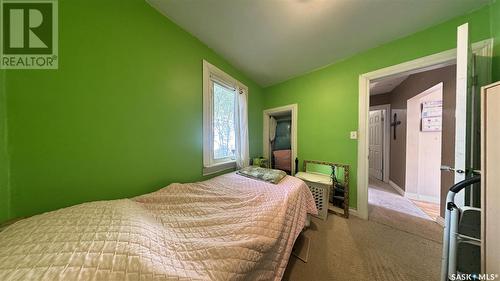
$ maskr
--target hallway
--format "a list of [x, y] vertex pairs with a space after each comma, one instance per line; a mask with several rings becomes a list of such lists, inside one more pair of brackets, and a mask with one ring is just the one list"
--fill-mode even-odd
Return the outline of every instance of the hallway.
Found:
[[426, 239], [441, 243], [442, 240], [443, 228], [437, 223], [427, 214], [415, 205], [415, 203], [398, 193], [387, 183], [374, 179], [370, 178], [369, 183], [369, 220], [386, 225], [399, 230], [407, 232], [420, 237]]

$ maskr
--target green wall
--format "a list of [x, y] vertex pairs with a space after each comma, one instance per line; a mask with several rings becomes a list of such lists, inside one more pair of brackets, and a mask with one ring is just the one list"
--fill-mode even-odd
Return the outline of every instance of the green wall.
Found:
[[235, 77], [249, 87], [249, 115], [250, 151], [252, 156], [260, 155], [262, 150], [262, 89], [239, 72], [197, 39], [174, 24], [142, 0], [60, 0], [59, 5], [59, 70], [9, 70], [6, 77], [11, 185], [11, 217], [26, 216], [86, 201], [128, 197], [153, 191], [173, 182], [188, 182], [202, 179], [202, 58], [207, 60]]
[[489, 6], [435, 26], [425, 30], [356, 55], [352, 57], [321, 69], [264, 89], [265, 93], [264, 108], [270, 108], [294, 103], [298, 103], [298, 154], [299, 160], [318, 160], [342, 163], [351, 165], [350, 184], [351, 188], [350, 201], [351, 207], [356, 207], [357, 197], [357, 141], [349, 139], [349, 132], [357, 130], [358, 124], [358, 81], [359, 75], [368, 72], [453, 48], [456, 44], [456, 26], [468, 21], [472, 42], [479, 41], [490, 37], [490, 11]]
[[491, 29], [495, 44], [494, 50], [493, 65], [493, 81], [500, 81], [500, 0], [496, 0], [491, 6]]
[[144, 0], [72, 0], [60, 0], [59, 5], [60, 61], [58, 70], [0, 71], [0, 222], [8, 218], [30, 215], [91, 200], [122, 198], [153, 191], [172, 182], [184, 182], [202, 179], [202, 59], [206, 59], [249, 86], [250, 156], [260, 156], [262, 149], [262, 109], [293, 103], [299, 104], [299, 159], [321, 160], [351, 164], [351, 206], [356, 206], [357, 142], [349, 139], [349, 132], [358, 128], [358, 75], [367, 72], [455, 47], [455, 27], [464, 22], [470, 22], [472, 42], [495, 36], [494, 78], [500, 81], [500, 5], [498, 0], [493, 5], [362, 53], [314, 72], [298, 77], [263, 90], [194, 37], [184, 31], [146, 4]]
[[9, 160], [7, 152], [7, 129], [6, 108], [5, 97], [6, 99], [5, 90], [5, 71], [0, 69], [0, 222], [7, 220], [10, 216], [10, 205], [9, 182], [8, 183], [9, 175]]

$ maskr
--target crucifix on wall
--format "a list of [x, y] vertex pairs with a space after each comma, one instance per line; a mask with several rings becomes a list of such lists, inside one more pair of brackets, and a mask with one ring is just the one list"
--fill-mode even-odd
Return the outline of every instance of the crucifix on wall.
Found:
[[393, 122], [391, 122], [390, 126], [393, 127], [393, 139], [396, 140], [396, 129], [398, 125], [401, 125], [401, 121], [397, 120], [397, 115], [398, 114], [394, 113], [393, 118]]

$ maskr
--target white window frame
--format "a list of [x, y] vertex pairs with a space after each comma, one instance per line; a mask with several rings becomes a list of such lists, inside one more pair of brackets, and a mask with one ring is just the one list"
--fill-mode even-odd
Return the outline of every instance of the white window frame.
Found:
[[[203, 59], [203, 175], [207, 175], [212, 174], [226, 170], [236, 168], [236, 159], [232, 158], [214, 159], [213, 150], [213, 85], [211, 80], [235, 90], [237, 95], [239, 89], [243, 89], [248, 92], [248, 88], [244, 85], [223, 71]], [[239, 139], [237, 131], [235, 138], [237, 143]]]

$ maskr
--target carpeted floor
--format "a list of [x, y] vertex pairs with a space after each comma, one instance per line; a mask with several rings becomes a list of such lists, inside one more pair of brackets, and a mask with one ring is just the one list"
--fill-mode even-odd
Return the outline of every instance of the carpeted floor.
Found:
[[369, 200], [370, 206], [370, 221], [362, 220], [352, 216], [348, 220], [331, 214], [326, 221], [313, 218], [310, 228], [302, 234], [310, 238], [309, 262], [305, 263], [292, 255], [283, 279], [292, 281], [325, 280], [354, 280], [358, 281], [371, 280], [398, 281], [439, 280], [442, 228], [412, 203], [395, 192], [391, 187], [374, 182], [370, 182]]
[[408, 232], [419, 236], [423, 238], [432, 240], [441, 243], [442, 239], [442, 227], [438, 224], [428, 215], [420, 209], [410, 200], [402, 196], [386, 183], [374, 179], [370, 179], [369, 184], [369, 220], [383, 224], [399, 230]]

